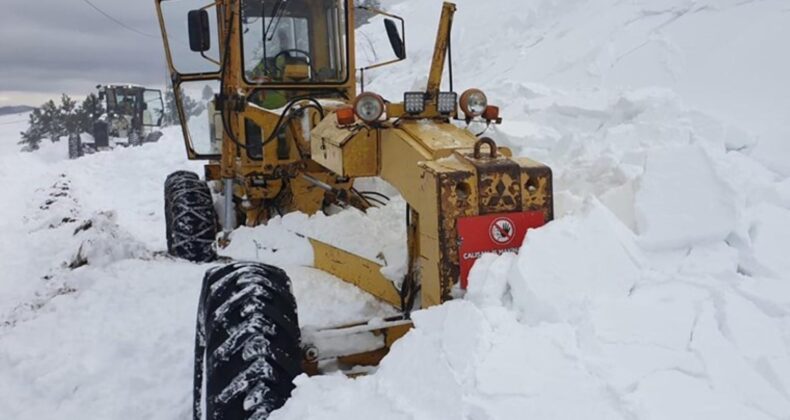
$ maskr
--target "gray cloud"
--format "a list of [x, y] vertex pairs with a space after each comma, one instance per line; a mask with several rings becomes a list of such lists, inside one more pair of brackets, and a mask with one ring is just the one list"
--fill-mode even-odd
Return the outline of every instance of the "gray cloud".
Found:
[[89, 94], [97, 83], [126, 82], [162, 87], [166, 80], [164, 56], [153, 0], [90, 0], [96, 5], [125, 24], [149, 36], [142, 35], [124, 28], [103, 16], [81, 0], [3, 0], [3, 10], [0, 16], [0, 97], [10, 96], [4, 93], [15, 92], [14, 98], [23, 99], [27, 93], [31, 101], [45, 94], [57, 95], [61, 92], [77, 95]]

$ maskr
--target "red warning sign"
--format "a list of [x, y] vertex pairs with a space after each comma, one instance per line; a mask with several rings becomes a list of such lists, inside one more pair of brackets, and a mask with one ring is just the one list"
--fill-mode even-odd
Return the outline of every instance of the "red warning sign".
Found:
[[458, 219], [458, 232], [460, 243], [459, 250], [461, 286], [466, 289], [468, 282], [468, 275], [475, 261], [482, 255], [486, 253], [495, 253], [500, 254], [508, 252], [517, 252], [522, 244], [528, 229], [540, 227], [545, 224], [544, 212], [539, 211], [524, 212], [467, 217]]

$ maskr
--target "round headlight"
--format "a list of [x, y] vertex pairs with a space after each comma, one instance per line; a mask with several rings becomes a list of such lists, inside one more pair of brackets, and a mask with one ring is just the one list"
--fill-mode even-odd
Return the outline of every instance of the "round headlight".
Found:
[[488, 104], [486, 95], [480, 89], [469, 89], [461, 95], [460, 106], [462, 110], [467, 117], [479, 117], [484, 113]]
[[358, 95], [354, 103], [354, 110], [357, 116], [362, 120], [368, 123], [371, 123], [379, 120], [383, 114], [385, 109], [385, 103], [381, 96], [368, 92]]

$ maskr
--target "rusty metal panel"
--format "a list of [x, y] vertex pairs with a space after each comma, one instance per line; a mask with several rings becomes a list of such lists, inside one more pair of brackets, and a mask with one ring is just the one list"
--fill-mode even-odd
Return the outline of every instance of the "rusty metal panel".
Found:
[[479, 204], [480, 214], [504, 213], [522, 211], [521, 168], [516, 162], [506, 158], [496, 158], [498, 159], [478, 160], [472, 161], [477, 170], [479, 179], [478, 187], [480, 197]]
[[[423, 289], [428, 285], [430, 298], [423, 300], [423, 307], [444, 302], [451, 299], [451, 290], [460, 277], [457, 224], [459, 218], [478, 214], [478, 190], [476, 186], [478, 182], [474, 167], [454, 157], [432, 162], [424, 166], [435, 179], [436, 185], [436, 197], [438, 201], [438, 207], [436, 217], [437, 229], [433, 231], [438, 234], [438, 240], [430, 244], [422, 244], [421, 249], [422, 254], [427, 251], [425, 245], [432, 245], [438, 254], [425, 263], [433, 263], [438, 270], [438, 278], [433, 279], [423, 275]], [[425, 217], [421, 217], [420, 231], [430, 232], [430, 226], [422, 224]]]
[[553, 220], [554, 216], [553, 189], [553, 177], [551, 168], [545, 165], [527, 158], [517, 158], [516, 160], [521, 166], [521, 185], [523, 190], [522, 199], [522, 203], [524, 211], [535, 211], [540, 210], [544, 211], [546, 222]]
[[458, 281], [460, 277], [460, 269], [459, 246], [457, 224], [458, 219], [463, 217], [477, 215], [479, 206], [477, 194], [473, 194], [475, 184], [480, 184], [474, 171], [459, 171], [442, 173], [439, 177], [440, 203], [439, 227], [440, 247], [440, 285], [442, 301], [450, 300], [452, 288]]
[[205, 165], [204, 166], [204, 172], [205, 180], [209, 181], [220, 180], [221, 178], [221, 166], [217, 163], [210, 163]]

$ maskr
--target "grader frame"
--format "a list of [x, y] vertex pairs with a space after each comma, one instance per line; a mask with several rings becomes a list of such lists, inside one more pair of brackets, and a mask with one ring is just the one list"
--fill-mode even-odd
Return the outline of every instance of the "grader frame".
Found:
[[[408, 272], [400, 289], [382, 275], [377, 263], [313, 239], [314, 266], [353, 284], [402, 311], [400, 316], [374, 323], [367, 322], [303, 333], [303, 371], [314, 374], [321, 370], [321, 362], [330, 359], [349, 365], [376, 365], [387, 352], [391, 344], [410, 329], [409, 313], [414, 309], [432, 307], [453, 299], [454, 289], [465, 281], [465, 270], [481, 253], [517, 249], [526, 230], [538, 227], [553, 219], [552, 172], [547, 166], [526, 158], [514, 158], [511, 151], [458, 126], [475, 117], [494, 124], [500, 122], [498, 108], [489, 106], [479, 113], [459, 112], [457, 100], [449, 110], [445, 102], [458, 96], [441, 90], [456, 5], [444, 3], [426, 90], [421, 93], [422, 105], [415, 110], [412, 103], [379, 101], [383, 111], [373, 120], [363, 118], [362, 97], [375, 111], [374, 93], [359, 94], [355, 69], [353, 0], [299, 0], [310, 7], [313, 22], [327, 22], [323, 14], [332, 5], [346, 11], [345, 27], [346, 57], [336, 81], [325, 83], [318, 76], [331, 60], [322, 54], [321, 45], [328, 45], [317, 28], [311, 31], [311, 58], [282, 66], [285, 77], [250, 80], [241, 43], [243, 29], [240, 17], [250, 13], [242, 0], [217, 0], [190, 14], [191, 49], [203, 54], [209, 45], [206, 9], [216, 9], [220, 56], [211, 59], [219, 65], [217, 72], [186, 74], [177, 71], [161, 6], [169, 0], [156, 0], [165, 48], [177, 100], [183, 82], [219, 79], [222, 88], [213, 101], [216, 138], [221, 140], [220, 155], [202, 155], [193, 147], [182, 103], [178, 103], [188, 157], [206, 160], [205, 179], [222, 183], [226, 210], [225, 231], [220, 241], [226, 240], [234, 225], [230, 215], [237, 214], [246, 226], [261, 223], [281, 211], [315, 213], [331, 202], [366, 208], [369, 204], [352, 189], [355, 177], [380, 177], [395, 187], [407, 202]], [[323, 340], [355, 334], [372, 334], [382, 338], [382, 347], [345, 354], [325, 354], [320, 347]], [[500, 245], [472, 249], [464, 245], [476, 239], [462, 236], [460, 224], [479, 225]], [[256, 104], [256, 95], [284, 92], [288, 106], [274, 109]], [[249, 155], [250, 140], [257, 128], [261, 128], [261, 158]], [[399, 61], [405, 58], [405, 46], [392, 37], [394, 23], [386, 25]]]

